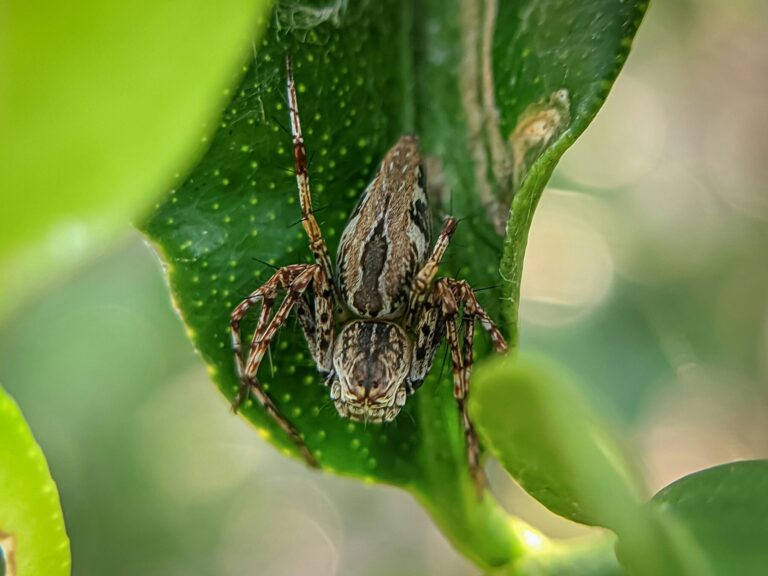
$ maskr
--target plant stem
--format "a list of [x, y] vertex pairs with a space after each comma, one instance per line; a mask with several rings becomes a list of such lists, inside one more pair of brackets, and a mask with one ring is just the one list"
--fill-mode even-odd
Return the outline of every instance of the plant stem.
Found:
[[[473, 487], [468, 487], [470, 493], [449, 502], [443, 501], [442, 496], [449, 496], [448, 491], [443, 491], [438, 500], [433, 492], [427, 493], [416, 489], [413, 494], [430, 515], [434, 522], [457, 550], [476, 564], [486, 570], [510, 565], [525, 555], [525, 546], [521, 536], [525, 530], [529, 530], [524, 522], [506, 514], [494, 497], [486, 492], [481, 502], [476, 501]], [[540, 535], [531, 529], [532, 534]]]
[[[624, 574], [614, 552], [616, 537], [607, 530], [588, 537], [566, 541], [552, 541], [519, 518], [508, 514], [490, 491], [485, 491], [482, 500], [478, 501], [469, 476], [461, 474], [462, 478], [448, 478], [428, 491], [412, 490], [413, 495], [427, 511], [440, 530], [458, 551], [486, 571], [488, 576], [619, 576]], [[460, 497], [456, 498], [455, 488], [460, 490]]]
[[514, 565], [506, 568], [502, 571], [490, 572], [486, 576], [621, 576], [625, 574], [618, 561], [614, 552], [616, 538], [612, 533], [605, 531], [593, 536], [562, 542], [549, 542], [522, 559]]
[[[420, 483], [409, 487], [411, 492], [427, 511], [441, 530], [457, 550], [484, 569], [489, 569], [507, 565], [522, 557], [526, 552], [526, 541], [543, 541], [544, 537], [519, 519], [508, 515], [490, 491], [484, 490], [480, 500], [466, 464], [464, 437], [457, 418], [446, 421], [445, 415], [455, 412], [455, 402], [450, 395], [436, 393], [436, 390], [426, 390], [418, 397], [423, 443], [420, 452], [426, 476]], [[439, 383], [431, 382], [430, 386], [439, 386]]]

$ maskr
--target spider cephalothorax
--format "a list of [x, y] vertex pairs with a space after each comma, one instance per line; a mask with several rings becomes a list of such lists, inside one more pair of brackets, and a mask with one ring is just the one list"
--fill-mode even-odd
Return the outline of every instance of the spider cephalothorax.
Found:
[[[385, 155], [376, 174], [350, 216], [340, 242], [335, 273], [311, 205], [306, 152], [302, 135], [290, 58], [287, 58], [287, 85], [296, 172], [304, 228], [316, 263], [285, 266], [233, 310], [231, 329], [241, 390], [234, 402], [236, 409], [250, 391], [298, 447], [309, 464], [318, 466], [314, 455], [293, 426], [277, 409], [257, 379], [258, 369], [275, 333], [294, 309], [314, 360], [330, 389], [330, 395], [341, 417], [377, 423], [392, 421], [426, 376], [443, 339], [447, 340], [453, 366], [454, 391], [465, 432], [469, 465], [475, 479], [480, 483], [479, 447], [466, 405], [472, 361], [474, 322], [479, 322], [491, 337], [497, 351], [506, 350], [506, 343], [466, 282], [450, 278], [435, 279], [439, 264], [458, 223], [447, 217], [434, 247], [431, 241], [431, 218], [426, 191], [426, 179], [416, 136], [405, 135]], [[240, 321], [257, 302], [262, 304], [258, 323], [246, 355], [241, 350]], [[285, 292], [284, 299], [273, 313], [279, 290]], [[460, 320], [465, 324], [461, 338], [457, 326]]]

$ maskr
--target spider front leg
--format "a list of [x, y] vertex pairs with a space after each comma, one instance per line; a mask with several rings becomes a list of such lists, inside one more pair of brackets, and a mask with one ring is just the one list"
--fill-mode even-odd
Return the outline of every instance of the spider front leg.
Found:
[[457, 326], [459, 313], [457, 300], [446, 279], [441, 279], [435, 284], [434, 289], [441, 302], [441, 311], [445, 321], [445, 331], [452, 362], [454, 386], [453, 390], [454, 396], [458, 403], [459, 413], [464, 431], [469, 469], [479, 495], [487, 482], [480, 461], [480, 447], [478, 439], [468, 413], [468, 383], [465, 379], [468, 372], [465, 368], [465, 358], [472, 355], [472, 330], [468, 342], [465, 337], [464, 345], [465, 349], [462, 354], [462, 347], [459, 341]]
[[309, 237], [310, 247], [316, 263], [321, 267], [329, 280], [333, 277], [330, 257], [318, 223], [313, 213], [308, 171], [308, 161], [300, 121], [297, 97], [293, 72], [292, 57], [288, 54], [286, 60], [287, 83], [286, 87], [289, 106], [296, 179], [298, 187], [303, 227]]
[[408, 325], [413, 325], [421, 313], [421, 309], [425, 301], [428, 297], [428, 291], [432, 281], [437, 273], [441, 261], [449, 244], [451, 238], [456, 229], [458, 223], [456, 219], [452, 217], [448, 217], [444, 221], [442, 229], [433, 249], [432, 253], [427, 261], [418, 272], [415, 277], [412, 284], [409, 305]]
[[333, 365], [332, 353], [334, 338], [333, 328], [334, 324], [333, 312], [335, 303], [332, 282], [318, 265], [312, 281], [314, 306], [310, 307], [305, 294], [296, 301], [296, 314], [307, 342], [309, 351], [320, 374], [325, 377], [331, 373]]
[[[507, 345], [499, 330], [477, 300], [469, 284], [452, 278], [443, 278], [436, 283], [435, 288], [442, 301], [442, 309], [446, 319], [446, 331], [453, 364], [454, 386], [454, 396], [458, 403], [465, 434], [469, 467], [479, 492], [485, 483], [485, 477], [480, 464], [480, 447], [477, 435], [468, 413], [468, 405], [473, 357], [474, 324], [478, 321], [490, 335], [494, 348], [498, 352], [506, 352]], [[464, 337], [460, 345], [457, 332], [458, 306], [463, 306]]]
[[[412, 391], [418, 388], [432, 366], [435, 354], [444, 336], [447, 340], [453, 368], [454, 393], [458, 406], [466, 441], [468, 465], [479, 495], [486, 482], [480, 461], [480, 447], [477, 435], [468, 413], [468, 399], [473, 357], [474, 324], [478, 321], [490, 335], [496, 351], [502, 352], [508, 349], [503, 337], [484, 309], [480, 305], [468, 283], [450, 278], [442, 278], [436, 282], [432, 290], [426, 296], [418, 316], [412, 327], [415, 337], [411, 374], [409, 379]], [[459, 308], [463, 306], [462, 322], [464, 327], [463, 338], [458, 337]]]
[[437, 292], [433, 290], [426, 295], [425, 301], [421, 305], [419, 313], [411, 327], [414, 337], [410, 375], [408, 381], [408, 392], [411, 394], [421, 387], [424, 380], [432, 367], [436, 353], [441, 344], [445, 334], [445, 320], [442, 310], [442, 302]]
[[[320, 370], [327, 371], [331, 363], [330, 353], [333, 337], [330, 311], [333, 307], [332, 291], [327, 278], [319, 264], [288, 266], [277, 271], [273, 277], [236, 307], [231, 316], [231, 331], [237, 371], [241, 386], [233, 403], [233, 410], [237, 410], [251, 392], [266, 411], [291, 438], [309, 464], [318, 467], [317, 462], [305, 444], [298, 431], [278, 410], [263, 388], [257, 377], [258, 369], [275, 333], [285, 322], [293, 307], [298, 304], [299, 319], [311, 352]], [[240, 331], [240, 323], [249, 309], [259, 302], [263, 305], [247, 357], [243, 359]], [[310, 284], [314, 287], [315, 314], [308, 315], [309, 309], [303, 296]], [[286, 290], [286, 295], [273, 317], [271, 315], [279, 289]]]

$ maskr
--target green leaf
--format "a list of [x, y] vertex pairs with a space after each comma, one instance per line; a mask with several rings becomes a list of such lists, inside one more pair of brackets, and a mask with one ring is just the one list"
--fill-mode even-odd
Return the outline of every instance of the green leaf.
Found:
[[493, 454], [526, 491], [554, 512], [574, 521], [621, 530], [627, 515], [631, 515], [646, 499], [642, 479], [613, 434], [587, 405], [567, 376], [557, 369], [541, 361], [524, 357], [487, 363], [476, 371], [470, 409], [479, 433]]
[[707, 469], [687, 476], [666, 487], [654, 496], [652, 501], [665, 516], [671, 516], [686, 526], [696, 539], [712, 565], [714, 574], [748, 576], [765, 574], [768, 561], [768, 460], [729, 463]]
[[[294, 36], [270, 30], [224, 118], [207, 154], [177, 189], [173, 190], [145, 225], [148, 235], [156, 242], [166, 261], [177, 303], [197, 345], [226, 397], [232, 398], [238, 386], [229, 336], [229, 315], [236, 305], [275, 272], [271, 267], [311, 261], [306, 236], [301, 226], [290, 135], [283, 130], [289, 119], [284, 99], [284, 54]], [[347, 216], [384, 150], [401, 134], [402, 78], [395, 63], [399, 58], [398, 17], [387, 17], [386, 3], [373, 3], [348, 8], [342, 29], [329, 22], [294, 32], [308, 41], [295, 51], [294, 65], [304, 134], [310, 156], [314, 201], [326, 240], [334, 250]], [[363, 426], [338, 417], [311, 359], [301, 333], [291, 323], [281, 334], [259, 376], [278, 406], [306, 435], [306, 440], [326, 469], [406, 483], [418, 476], [418, 422], [406, 416], [391, 426]], [[295, 455], [293, 444], [258, 406], [247, 406], [241, 412], [278, 446]], [[252, 333], [255, 322], [249, 322], [242, 332]]]
[[[667, 521], [647, 506], [642, 478], [611, 430], [589, 407], [566, 375], [546, 362], [525, 358], [510, 358], [487, 363], [476, 373], [470, 411], [482, 440], [509, 473], [533, 496], [552, 511], [575, 521], [611, 528], [620, 538], [620, 560], [636, 574], [704, 574], [698, 552], [684, 531], [672, 521]], [[585, 554], [584, 559], [595, 562], [595, 555]], [[554, 561], [549, 555], [544, 555], [545, 564]]]
[[503, 134], [511, 134], [525, 111], [533, 103], [545, 102], [558, 90], [566, 88], [570, 102], [569, 123], [556, 132], [545, 147], [534, 146], [525, 154], [523, 172], [525, 176], [514, 196], [501, 265], [503, 279], [504, 314], [508, 322], [511, 344], [517, 344], [519, 296], [527, 238], [535, 210], [543, 190], [560, 158], [589, 124], [601, 106], [626, 59], [634, 37], [647, 7], [647, 1], [584, 0], [553, 0], [537, 2], [501, 2], [501, 10], [519, 14], [522, 23], [513, 34], [513, 41], [494, 63], [498, 71], [507, 71], [508, 82], [500, 84], [498, 100], [502, 112], [501, 119]]
[[[238, 386], [227, 328], [232, 309], [280, 266], [312, 261], [301, 225], [284, 94], [284, 54], [293, 52], [301, 119], [308, 151], [314, 204], [326, 240], [333, 254], [348, 216], [384, 154], [403, 132], [418, 133], [432, 182], [434, 227], [448, 211], [463, 219], [443, 264], [443, 273], [459, 276], [478, 287], [498, 284], [504, 240], [489, 226], [476, 178], [486, 178], [473, 159], [501, 150], [507, 163], [486, 182], [499, 201], [511, 193], [524, 173], [532, 173], [545, 146], [529, 148], [519, 171], [510, 171], [513, 143], [508, 140], [520, 116], [539, 108], [563, 87], [570, 92], [572, 124], [559, 125], [550, 145], [573, 140], [597, 109], [626, 54], [643, 10], [637, 2], [595, 2], [591, 18], [580, 1], [509, 3], [430, 0], [355, 3], [281, 3], [205, 155], [192, 172], [179, 181], [142, 226], [165, 262], [174, 298], [194, 342], [225, 398], [232, 399]], [[456, 546], [483, 566], [502, 565], [522, 553], [521, 529], [487, 494], [479, 506], [466, 467], [464, 439], [452, 393], [450, 365], [441, 371], [441, 354], [423, 387], [409, 402], [394, 424], [362, 426], [338, 417], [294, 322], [283, 328], [258, 376], [278, 407], [299, 429], [324, 470], [406, 487], [425, 505]], [[250, 402], [241, 413], [284, 453], [297, 456], [294, 445], [262, 410]], [[478, 91], [485, 81], [498, 100], [500, 117], [479, 128], [466, 119], [494, 112]], [[501, 319], [500, 289], [478, 294], [489, 314]], [[487, 338], [478, 329], [477, 358], [488, 354]], [[490, 54], [495, 81], [482, 74]], [[252, 317], [242, 331], [251, 333], [256, 322]], [[484, 17], [472, 9], [484, 5]]]
[[18, 407], [0, 386], [0, 492], [0, 574], [11, 576], [68, 576], [70, 572], [70, 550], [56, 486], [51, 476], [45, 459]]
[[2, 196], [0, 235], [0, 316], [60, 268], [70, 265], [111, 239], [161, 191], [168, 185], [174, 172], [187, 163], [200, 146], [201, 127], [212, 118], [223, 103], [224, 93], [251, 36], [260, 30], [268, 0], [139, 0], [128, 2], [11, 0], [0, 19], [0, 127], [0, 189]]

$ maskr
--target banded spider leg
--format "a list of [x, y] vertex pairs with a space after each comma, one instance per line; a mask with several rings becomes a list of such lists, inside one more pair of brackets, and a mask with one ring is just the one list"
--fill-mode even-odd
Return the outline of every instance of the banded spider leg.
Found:
[[[334, 288], [331, 263], [327, 248], [312, 209], [308, 172], [307, 155], [302, 135], [291, 59], [289, 54], [286, 58], [288, 100], [289, 104], [296, 177], [299, 194], [303, 225], [316, 263], [309, 265], [293, 265], [280, 268], [267, 282], [239, 304], [231, 314], [230, 327], [240, 388], [233, 403], [233, 408], [236, 412], [251, 393], [279, 426], [294, 442], [309, 465], [317, 467], [318, 463], [306, 445], [299, 432], [279, 411], [257, 378], [258, 369], [275, 333], [286, 321], [291, 311], [295, 308], [311, 354], [320, 372], [328, 375], [332, 367]], [[240, 324], [250, 308], [259, 303], [261, 307], [259, 319], [246, 357], [244, 357], [241, 343]], [[272, 314], [279, 290], [286, 294], [276, 313]], [[306, 294], [311, 286], [313, 305], [311, 309]]]
[[[430, 284], [437, 272], [438, 266], [456, 226], [456, 221], [451, 218], [445, 220], [443, 229], [430, 258], [416, 277], [412, 294], [411, 325], [415, 338], [409, 392], [413, 393], [421, 384], [432, 366], [436, 352], [445, 335], [451, 356], [454, 384], [453, 393], [458, 405], [461, 421], [465, 436], [469, 469], [479, 493], [486, 482], [480, 460], [480, 447], [477, 435], [468, 413], [469, 386], [473, 359], [474, 326], [478, 321], [488, 333], [497, 352], [507, 351], [507, 345], [499, 330], [477, 300], [469, 284], [465, 281], [452, 278], [440, 278], [429, 291]], [[461, 319], [464, 328], [463, 338], [459, 338], [459, 308], [463, 308]]]

